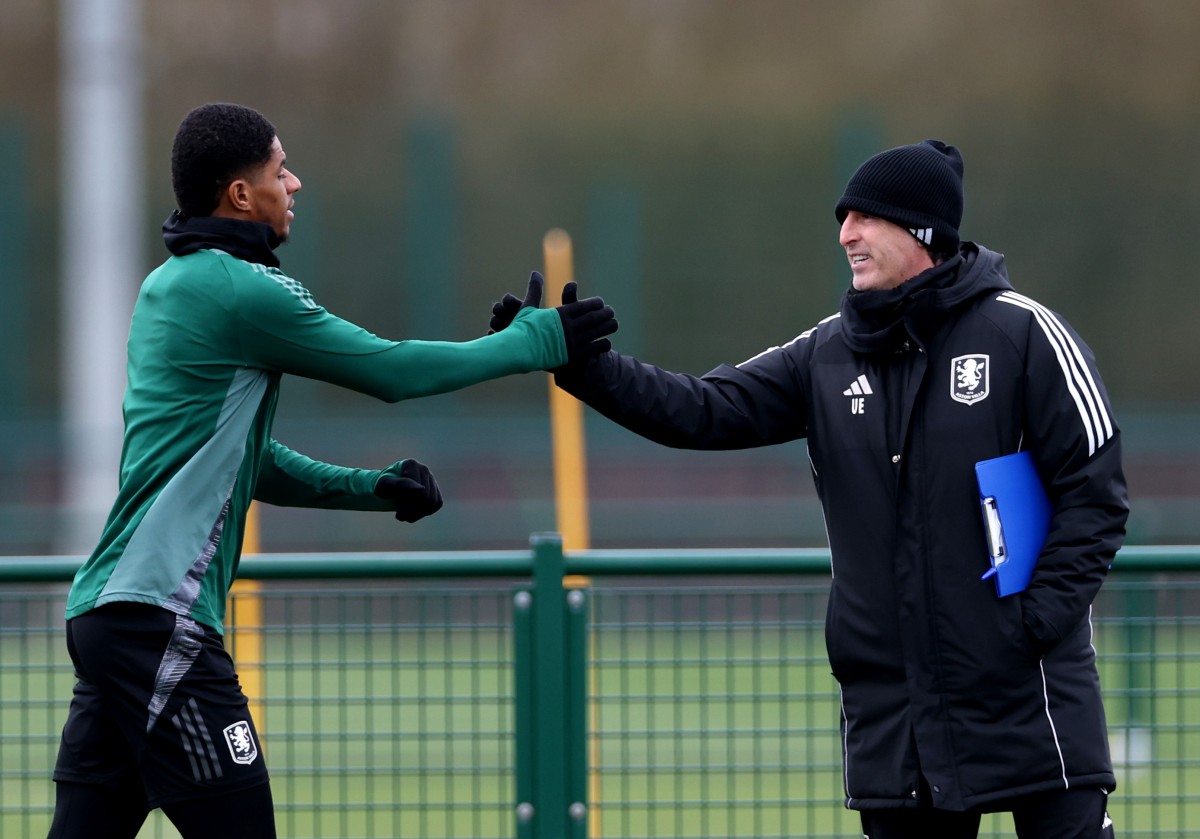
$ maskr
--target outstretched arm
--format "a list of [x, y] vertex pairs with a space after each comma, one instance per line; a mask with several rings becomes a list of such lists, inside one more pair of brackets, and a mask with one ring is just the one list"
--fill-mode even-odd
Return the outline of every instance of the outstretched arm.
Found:
[[585, 365], [572, 365], [554, 372], [557, 385], [616, 423], [652, 441], [675, 448], [717, 450], [751, 448], [798, 439], [807, 435], [805, 402], [797, 368], [781, 349], [772, 357], [762, 356], [740, 366], [723, 365], [702, 376], [675, 373], [615, 352], [604, 353]]
[[397, 520], [413, 522], [440, 509], [443, 503], [440, 491], [429, 469], [419, 462], [411, 459], [396, 462], [382, 471], [338, 466], [313, 460], [273, 440], [255, 488], [255, 499], [272, 505], [332, 509], [395, 512]]
[[[737, 366], [723, 365], [701, 377], [675, 373], [611, 351], [609, 339], [594, 340], [570, 363], [554, 370], [555, 383], [616, 423], [644, 437], [667, 446], [698, 449], [729, 449], [755, 447], [799, 438], [806, 435], [806, 401], [803, 394], [804, 356], [812, 350], [807, 341], [810, 332], [781, 348], [777, 346]], [[493, 306], [490, 330], [502, 333], [517, 316], [541, 302], [541, 277], [535, 273], [524, 301], [509, 293]], [[577, 286], [571, 281], [563, 290], [564, 308], [577, 300]]]
[[242, 351], [247, 362], [267, 369], [317, 379], [347, 387], [390, 402], [451, 391], [511, 374], [558, 368], [590, 351], [593, 342], [617, 330], [614, 312], [597, 297], [547, 310], [529, 307], [516, 313], [509, 329], [467, 342], [409, 340], [396, 342], [382, 339], [351, 323], [334, 316], [315, 303], [303, 289], [281, 282], [263, 282], [237, 287]]

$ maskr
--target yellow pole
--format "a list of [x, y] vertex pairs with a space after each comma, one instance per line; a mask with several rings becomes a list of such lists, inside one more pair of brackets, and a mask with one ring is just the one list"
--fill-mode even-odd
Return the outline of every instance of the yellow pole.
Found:
[[[557, 529], [562, 537], [564, 550], [587, 550], [590, 546], [583, 404], [555, 386], [551, 375], [549, 382], [549, 392]], [[545, 294], [551, 306], [559, 304], [564, 286], [573, 279], [573, 256], [570, 236], [563, 229], [555, 228], [546, 233], [543, 240], [546, 285]], [[600, 817], [595, 805], [599, 802], [598, 741], [596, 735], [596, 710], [593, 702], [590, 714], [589, 762], [591, 767], [589, 779], [588, 835], [594, 838], [600, 836]], [[582, 588], [590, 585], [590, 579], [581, 575], [568, 575], [563, 581], [565, 587]], [[589, 644], [594, 644], [594, 636], [589, 634]]]
[[[590, 539], [587, 504], [587, 476], [582, 403], [555, 386], [551, 377], [549, 384], [557, 528], [563, 539], [564, 550], [585, 550], [589, 548]], [[558, 305], [565, 285], [573, 279], [573, 262], [570, 236], [564, 230], [555, 228], [546, 234], [543, 241], [546, 287], [545, 292], [551, 306]]]
[[[265, 719], [262, 712], [264, 659], [263, 616], [260, 580], [236, 579], [231, 588], [227, 606], [233, 636], [233, 649], [229, 650], [234, 660], [241, 686], [249, 701], [249, 708], [259, 735], [260, 745], [265, 732]], [[247, 513], [242, 554], [255, 554], [261, 552], [257, 503], [252, 503]]]

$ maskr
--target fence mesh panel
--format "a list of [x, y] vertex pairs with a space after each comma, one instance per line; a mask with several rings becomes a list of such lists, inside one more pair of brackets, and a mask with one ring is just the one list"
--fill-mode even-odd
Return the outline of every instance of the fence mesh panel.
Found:
[[[690, 589], [673, 580], [668, 586], [599, 588], [593, 598], [591, 729], [593, 824], [606, 839], [654, 837], [860, 837], [857, 815], [843, 810], [838, 694], [825, 657], [823, 619], [829, 584], [714, 585], [711, 581]], [[1193, 575], [1129, 575], [1109, 580], [1096, 603], [1092, 623], [1109, 719], [1111, 749], [1119, 785], [1109, 804], [1120, 837], [1185, 837], [1200, 823], [1200, 582]], [[1015, 836], [1007, 813], [984, 815], [980, 837]]]
[[[261, 683], [265, 698], [258, 709], [282, 837], [414, 837], [420, 839], [513, 837], [516, 833], [512, 583], [508, 581], [386, 581], [265, 584], [256, 622], [243, 621], [227, 638], [244, 681]], [[804, 579], [593, 579], [588, 647], [591, 835], [605, 837], [860, 837], [857, 816], [843, 809], [837, 691], [824, 656], [823, 621], [827, 584]], [[1109, 804], [1120, 836], [1184, 837], [1200, 822], [1200, 574], [1113, 575], [1102, 591], [1092, 615], [1119, 787]], [[62, 632], [63, 584], [13, 584], [0, 588], [0, 837], [45, 836], [53, 805], [52, 767], [73, 681]], [[986, 815], [981, 837], [1012, 837], [1010, 818]], [[155, 812], [140, 837], [178, 836]]]

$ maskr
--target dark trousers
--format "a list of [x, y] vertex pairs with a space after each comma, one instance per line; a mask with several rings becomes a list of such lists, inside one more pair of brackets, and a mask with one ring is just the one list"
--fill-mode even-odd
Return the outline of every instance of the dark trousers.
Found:
[[116, 603], [94, 609], [67, 622], [67, 646], [78, 675], [54, 773], [58, 788], [50, 839], [134, 839], [151, 810], [160, 807], [185, 839], [269, 839], [276, 836], [270, 784], [245, 697], [230, 659], [217, 632], [157, 607], [133, 603]]
[[[988, 809], [998, 811], [1012, 811], [1017, 839], [1114, 839], [1114, 829], [1106, 811], [1107, 795], [1098, 787], [1047, 792], [1017, 798]], [[860, 813], [865, 838], [873, 839], [977, 839], [981, 815], [978, 811], [957, 812], [924, 807], [915, 809], [869, 810]]]
[[[143, 788], [129, 784], [113, 787], [59, 781], [56, 785], [56, 808], [48, 839], [135, 839], [150, 811]], [[190, 801], [181, 801], [165, 805], [161, 808], [184, 839], [273, 839], [276, 835], [271, 788], [267, 782], [247, 789]]]

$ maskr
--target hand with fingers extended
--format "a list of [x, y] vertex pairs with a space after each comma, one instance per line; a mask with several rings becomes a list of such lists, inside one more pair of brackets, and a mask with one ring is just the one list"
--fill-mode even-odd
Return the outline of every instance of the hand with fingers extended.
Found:
[[398, 474], [392, 474], [390, 470], [380, 476], [374, 489], [374, 495], [394, 503], [396, 520], [412, 523], [439, 510], [443, 505], [441, 493], [431, 471], [423, 464], [416, 460], [406, 459], [399, 464]]
[[502, 330], [510, 325], [522, 308], [531, 307], [536, 308], [540, 307], [544, 284], [544, 280], [540, 272], [532, 272], [525, 298], [521, 300], [511, 293], [506, 293], [502, 299], [493, 305], [488, 334], [493, 334]]
[[567, 366], [586, 363], [590, 359], [611, 350], [611, 343], [608, 337], [619, 329], [614, 310], [599, 297], [577, 299], [577, 285], [573, 280], [565, 285], [562, 295], [562, 304], [557, 309], [563, 328], [568, 358]]
[[[568, 358], [567, 366], [582, 363], [611, 349], [611, 343], [607, 337], [617, 331], [618, 325], [614, 310], [599, 297], [591, 297], [579, 300], [577, 296], [577, 282], [571, 281], [563, 288], [562, 305], [555, 307], [562, 323]], [[499, 332], [511, 324], [521, 309], [540, 306], [544, 288], [544, 277], [536, 270], [531, 275], [525, 298], [521, 300], [510, 292], [493, 305], [488, 335]]]

